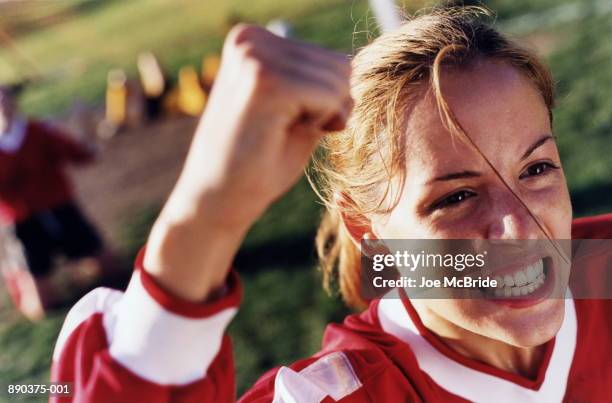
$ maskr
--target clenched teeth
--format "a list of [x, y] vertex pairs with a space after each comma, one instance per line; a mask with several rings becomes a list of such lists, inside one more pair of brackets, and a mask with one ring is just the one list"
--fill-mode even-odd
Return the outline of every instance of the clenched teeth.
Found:
[[512, 274], [508, 274], [503, 276], [496, 276], [497, 288], [494, 289], [493, 294], [497, 297], [515, 297], [528, 295], [541, 287], [545, 279], [543, 260], [541, 259], [535, 263], [527, 267]]

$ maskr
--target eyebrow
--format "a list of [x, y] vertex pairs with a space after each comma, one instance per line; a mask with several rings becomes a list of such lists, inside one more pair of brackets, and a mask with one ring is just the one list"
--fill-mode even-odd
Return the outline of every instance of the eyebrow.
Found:
[[552, 136], [553, 135], [547, 134], [540, 138], [529, 147], [526, 151], [521, 158], [521, 160], [523, 160], [530, 156], [536, 149], [546, 143], [547, 141], [556, 139]]
[[447, 174], [440, 176], [437, 177], [429, 181], [428, 183], [431, 183], [439, 181], [447, 181], [459, 179], [468, 178], [480, 177], [481, 175], [482, 174], [474, 171], [465, 170], [465, 171], [456, 172]]
[[[463, 171], [455, 172], [439, 176], [427, 182], [429, 184], [440, 181], [449, 181], [458, 179], [473, 178], [482, 176], [482, 174], [475, 171], [465, 170]], [[538, 148], [550, 140], [554, 140], [556, 138], [548, 133], [540, 138], [529, 147], [520, 159], [522, 160], [528, 157]]]

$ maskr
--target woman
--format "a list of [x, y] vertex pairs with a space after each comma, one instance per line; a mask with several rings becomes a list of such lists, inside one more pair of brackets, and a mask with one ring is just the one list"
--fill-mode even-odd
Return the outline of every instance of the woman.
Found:
[[[502, 239], [568, 239], [572, 231], [572, 212], [565, 179], [552, 133], [553, 86], [549, 73], [534, 56], [510, 42], [484, 23], [476, 10], [439, 11], [413, 19], [396, 32], [384, 35], [358, 53], [351, 67], [343, 56], [308, 45], [283, 40], [251, 25], [235, 28], [226, 42], [220, 74], [178, 183], [154, 226], [127, 291], [97, 290], [83, 298], [69, 314], [55, 349], [53, 380], [75, 382], [75, 397], [81, 401], [234, 401], [235, 393], [231, 344], [224, 331], [238, 307], [241, 291], [237, 276], [230, 268], [237, 249], [252, 223], [297, 180], [320, 139], [326, 152], [318, 164], [327, 211], [317, 239], [322, 264], [328, 279], [337, 274], [344, 301], [353, 305], [364, 304], [359, 291], [359, 242], [363, 239], [417, 238]], [[610, 326], [602, 321], [612, 313], [607, 301], [542, 298], [522, 308], [484, 299], [403, 299], [373, 300], [366, 311], [327, 328], [322, 351], [311, 358], [268, 372], [242, 400], [264, 402], [460, 401], [471, 400], [524, 401], [601, 400], [610, 392]], [[573, 226], [577, 236], [610, 237], [612, 217], [604, 216]]]

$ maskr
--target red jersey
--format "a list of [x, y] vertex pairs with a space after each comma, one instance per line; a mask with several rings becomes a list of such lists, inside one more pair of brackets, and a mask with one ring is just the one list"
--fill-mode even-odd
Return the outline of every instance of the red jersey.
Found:
[[21, 221], [38, 212], [58, 206], [72, 199], [72, 192], [70, 184], [63, 169], [66, 163], [82, 163], [90, 161], [94, 154], [88, 149], [57, 130], [39, 122], [27, 122], [18, 119], [12, 125], [10, 132], [0, 137], [0, 220], [9, 224]]
[[[465, 357], [446, 346], [432, 333], [425, 328], [407, 298], [374, 300], [364, 313], [348, 316], [343, 324], [329, 324], [324, 336], [322, 350], [312, 357], [268, 372], [240, 400], [244, 402], [387, 402], [410, 401], [454, 402], [475, 401], [516, 402], [605, 401], [612, 395], [612, 300], [566, 300], [566, 314], [562, 325], [555, 338], [546, 343], [544, 358], [535, 379], [528, 379]], [[235, 400], [235, 379], [231, 343], [224, 330], [236, 312], [242, 292], [236, 275], [233, 271], [228, 278], [228, 291], [222, 299], [202, 305], [180, 300], [162, 289], [142, 268], [142, 251], [133, 277], [125, 293], [108, 289], [98, 289], [85, 296], [69, 313], [57, 343], [52, 371], [52, 381], [74, 382], [74, 400], [84, 402], [230, 402]], [[578, 221], [574, 225], [574, 236], [612, 238], [612, 214]]]

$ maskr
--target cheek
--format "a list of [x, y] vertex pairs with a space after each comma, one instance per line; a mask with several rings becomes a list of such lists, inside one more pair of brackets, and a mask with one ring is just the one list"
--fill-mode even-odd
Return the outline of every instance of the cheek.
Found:
[[477, 210], [467, 215], [457, 215], [449, 214], [437, 219], [419, 214], [416, 209], [417, 202], [408, 198], [403, 196], [401, 200], [388, 217], [376, 221], [375, 224], [379, 238], [394, 239], [448, 239], [455, 238], [459, 239], [480, 238], [481, 236], [470, 230], [482, 217], [482, 213]]
[[482, 201], [473, 202], [469, 208], [457, 214], [449, 214], [441, 219], [435, 221], [432, 227], [436, 230], [437, 237], [447, 239], [447, 238], [464, 239], [479, 239], [485, 237], [486, 231], [486, 227], [483, 219], [486, 215], [489, 208], [489, 204]]
[[378, 238], [383, 239], [412, 239], [433, 238], [430, 227], [426, 221], [420, 219], [414, 211], [414, 207], [413, 201], [403, 195], [399, 202], [394, 208], [389, 215], [385, 216], [375, 217], [372, 221], [375, 232]]
[[528, 200], [526, 200], [527, 204], [546, 227], [554, 239], [571, 239], [572, 207], [568, 188], [564, 177], [562, 177], [558, 182], [551, 186], [530, 193]]

